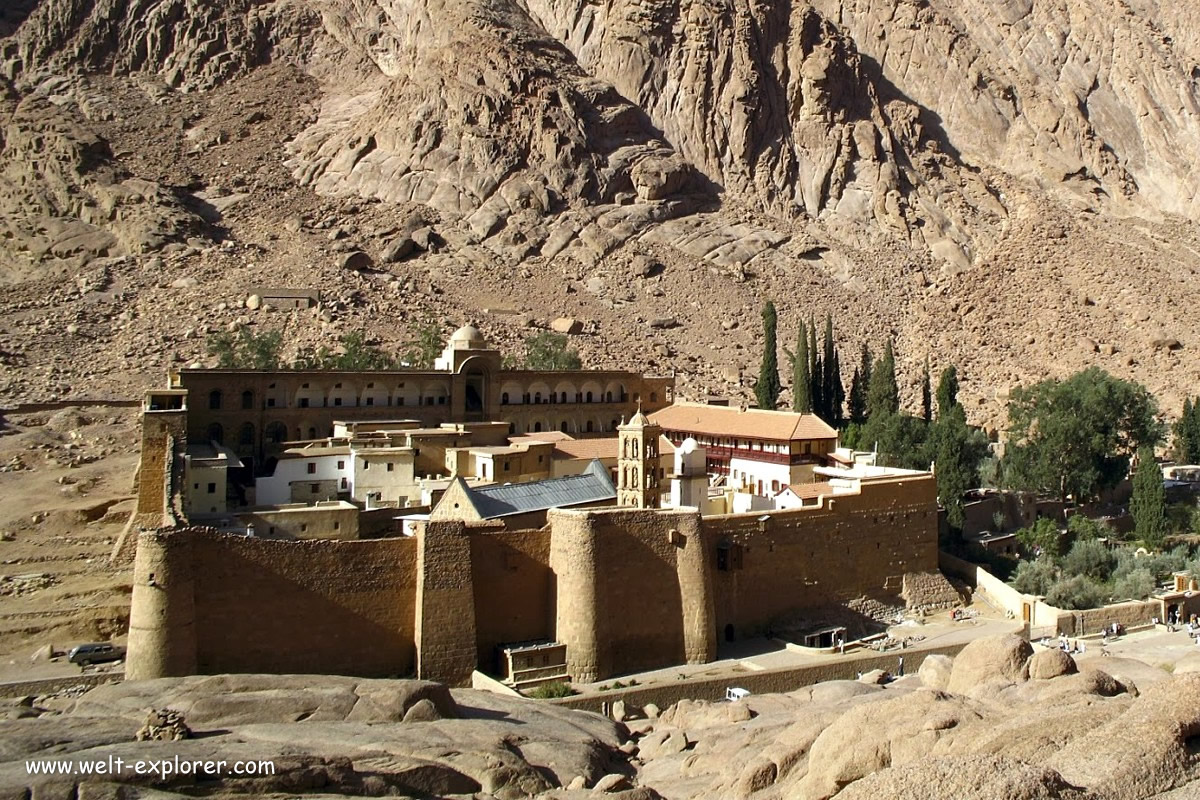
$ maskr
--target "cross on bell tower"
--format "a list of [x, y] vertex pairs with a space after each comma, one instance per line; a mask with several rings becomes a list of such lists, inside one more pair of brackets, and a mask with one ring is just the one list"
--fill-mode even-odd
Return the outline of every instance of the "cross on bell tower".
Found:
[[659, 474], [660, 464], [659, 441], [662, 431], [661, 427], [652, 423], [643, 413], [639, 402], [638, 411], [629, 421], [618, 426], [619, 443], [617, 504], [623, 507], [648, 508], [659, 508], [661, 503], [661, 490]]

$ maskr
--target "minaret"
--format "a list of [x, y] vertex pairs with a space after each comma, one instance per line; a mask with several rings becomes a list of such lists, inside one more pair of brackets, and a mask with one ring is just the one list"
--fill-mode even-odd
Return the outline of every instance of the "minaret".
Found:
[[659, 508], [661, 502], [659, 441], [662, 431], [661, 427], [650, 422], [641, 410], [640, 401], [638, 410], [628, 423], [623, 423], [618, 427], [619, 439], [618, 479], [617, 503], [620, 507]]

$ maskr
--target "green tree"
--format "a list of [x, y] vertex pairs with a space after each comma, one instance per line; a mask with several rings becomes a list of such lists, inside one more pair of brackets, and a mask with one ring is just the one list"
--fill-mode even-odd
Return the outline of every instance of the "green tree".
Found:
[[1062, 549], [1062, 536], [1056, 523], [1048, 517], [1039, 517], [1031, 528], [1022, 528], [1015, 532], [1015, 536], [1028, 552], [1036, 552], [1041, 557], [1046, 557], [1056, 561], [1061, 555]]
[[441, 327], [431, 319], [420, 322], [414, 322], [409, 338], [402, 347], [400, 355], [400, 360], [404, 366], [420, 369], [431, 369], [440, 354], [444, 344]]
[[831, 411], [830, 423], [840, 428], [845, 422], [844, 406], [845, 398], [845, 390], [841, 376], [840, 356], [836, 347], [833, 352], [833, 363], [830, 401]]
[[1133, 492], [1130, 506], [1130, 510], [1135, 523], [1135, 534], [1149, 550], [1162, 548], [1167, 531], [1165, 493], [1161, 470], [1150, 447], [1142, 447], [1138, 452], [1138, 464], [1133, 477]]
[[1058, 580], [1046, 594], [1045, 600], [1049, 605], [1068, 610], [1084, 610], [1098, 607], [1104, 604], [1110, 595], [1103, 586], [1084, 576], [1075, 576]]
[[764, 348], [759, 376], [755, 388], [758, 407], [764, 409], [776, 409], [781, 388], [778, 371], [776, 330], [777, 322], [776, 310], [773, 302], [767, 300], [762, 313], [764, 336]]
[[578, 352], [569, 346], [569, 339], [566, 335], [545, 331], [525, 339], [524, 368], [532, 370], [581, 370], [582, 362]]
[[827, 419], [823, 389], [823, 367], [818, 346], [815, 321], [811, 317], [808, 328], [809, 336], [810, 376], [811, 393], [813, 412], [823, 419]]
[[348, 370], [383, 370], [396, 368], [397, 364], [394, 357], [375, 345], [368, 343], [363, 333], [357, 331], [343, 335], [340, 340], [341, 352], [330, 359], [329, 368]]
[[1042, 557], [1035, 560], [1024, 560], [1019, 563], [1011, 581], [1012, 585], [1016, 590], [1025, 594], [1036, 595], [1045, 595], [1058, 579], [1058, 570], [1052, 559], [1046, 557]]
[[1103, 582], [1108, 580], [1116, 565], [1115, 554], [1104, 544], [1093, 539], [1076, 541], [1062, 559], [1061, 565], [1064, 574], [1070, 576], [1081, 575], [1096, 581]]
[[878, 465], [910, 469], [928, 469], [930, 458], [928, 437], [929, 427], [918, 417], [906, 414], [896, 413], [872, 417], [863, 428], [859, 438], [862, 448], [878, 447]]
[[867, 395], [872, 369], [872, 356], [868, 345], [863, 343], [860, 361], [853, 374], [848, 402], [848, 413], [850, 422], [861, 426], [867, 420]]
[[822, 405], [822, 418], [834, 425], [839, 415], [835, 407], [835, 394], [834, 385], [836, 364], [835, 357], [832, 318], [827, 312], [825, 320], [823, 335], [821, 389]]
[[873, 367], [867, 394], [867, 413], [869, 418], [879, 415], [891, 415], [899, 412], [899, 391], [896, 376], [895, 360], [892, 341], [889, 339], [886, 344], [884, 354]]
[[1115, 580], [1114, 585], [1114, 597], [1118, 600], [1128, 599], [1137, 600], [1144, 600], [1157, 588], [1154, 576], [1148, 569], [1140, 568], [1131, 571]]
[[938, 412], [939, 416], [946, 413], [952, 406], [957, 405], [958, 383], [957, 370], [954, 365], [949, 365], [941, 374], [936, 395]]
[[1081, 514], [1074, 514], [1068, 520], [1068, 532], [1070, 537], [1074, 542], [1091, 541], [1109, 537], [1112, 532], [1108, 526]]
[[921, 386], [922, 408], [923, 417], [926, 423], [932, 422], [932, 401], [930, 377], [929, 364], [929, 358], [926, 356], [923, 368]]
[[955, 404], [942, 414], [931, 428], [931, 436], [935, 467], [935, 474], [939, 498], [947, 513], [947, 521], [952, 528], [961, 529], [964, 521], [962, 498], [965, 492], [980, 485], [979, 465], [987, 453], [988, 441], [982, 433], [967, 426], [965, 411], [961, 405]]
[[1185, 399], [1181, 416], [1174, 426], [1173, 431], [1175, 438], [1175, 448], [1178, 460], [1185, 464], [1195, 464], [1200, 462], [1200, 396], [1194, 402], [1190, 399]]
[[1010, 488], [1048, 493], [1065, 502], [1069, 496], [1081, 501], [1095, 497], [1100, 491], [1113, 487], [1126, 476], [1132, 453], [1140, 446], [1157, 444], [1163, 433], [1156, 402], [1143, 386], [1113, 377], [1095, 366], [1063, 380], [1047, 380], [1033, 386], [1015, 389], [1008, 406], [1009, 438], [1004, 461], [1004, 475]]
[[267, 370], [279, 369], [282, 346], [282, 333], [278, 331], [269, 331], [257, 334], [248, 327], [242, 326], [234, 333], [224, 333], [211, 337], [208, 342], [209, 353], [217, 357], [219, 368]]
[[800, 413], [809, 413], [813, 412], [812, 397], [811, 376], [809, 372], [810, 364], [807, 331], [801, 320], [797, 337], [796, 352], [788, 352], [792, 368], [793, 404], [793, 411]]

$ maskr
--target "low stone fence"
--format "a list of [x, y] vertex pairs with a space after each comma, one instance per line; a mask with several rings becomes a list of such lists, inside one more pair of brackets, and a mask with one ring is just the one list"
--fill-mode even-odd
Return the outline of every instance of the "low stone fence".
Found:
[[621, 700], [638, 708], [652, 703], [663, 709], [683, 699], [719, 701], [724, 699], [727, 687], [747, 688], [752, 694], [785, 693], [828, 680], [853, 680], [860, 674], [878, 669], [896, 674], [902, 657], [905, 674], [914, 674], [926, 658], [932, 655], [956, 656], [967, 643], [958, 644], [923, 649], [909, 648], [875, 656], [833, 660], [828, 663], [754, 671], [717, 677], [706, 676], [683, 679], [673, 682], [658, 682], [601, 692], [597, 691], [549, 701], [565, 707], [602, 713], [604, 704]]
[[121, 682], [125, 676], [121, 671], [111, 673], [90, 673], [71, 676], [15, 682], [0, 683], [0, 697], [20, 697], [50, 694], [79, 686], [84, 686], [90, 689], [103, 684]]

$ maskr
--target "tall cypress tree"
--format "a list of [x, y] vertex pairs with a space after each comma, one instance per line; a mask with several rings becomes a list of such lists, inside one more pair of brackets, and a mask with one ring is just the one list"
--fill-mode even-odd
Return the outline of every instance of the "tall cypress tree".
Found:
[[922, 385], [921, 389], [922, 399], [922, 409], [924, 421], [928, 424], [932, 421], [932, 400], [929, 365], [929, 358], [927, 354], [925, 359], [922, 376]]
[[841, 376], [840, 357], [835, 347], [832, 358], [833, 368], [832, 372], [831, 423], [840, 428], [845, 422], [844, 410], [845, 391]]
[[1165, 511], [1165, 494], [1161, 469], [1155, 460], [1152, 448], [1143, 446], [1138, 452], [1138, 463], [1133, 478], [1133, 492], [1130, 505], [1130, 510], [1135, 523], [1135, 533], [1147, 548], [1158, 549], [1163, 545], [1167, 529]]
[[866, 388], [861, 375], [861, 368], [856, 365], [852, 378], [848, 401], [848, 413], [849, 421], [853, 424], [862, 425], [866, 418]]
[[899, 413], [899, 393], [895, 370], [895, 360], [892, 342], [889, 337], [883, 356], [873, 368], [868, 390], [867, 403], [868, 418], [884, 417]]
[[958, 403], [957, 399], [958, 387], [957, 369], [953, 364], [944, 369], [941, 374], [936, 394], [938, 415], [939, 419], [948, 413], [952, 407]]
[[797, 337], [797, 345], [795, 353], [791, 354], [793, 374], [793, 411], [800, 413], [811, 413], [813, 409], [812, 404], [812, 391], [810, 370], [810, 362], [807, 329], [801, 320]]
[[810, 316], [809, 330], [810, 380], [813, 412], [822, 418], [826, 418], [823, 393], [823, 370], [818, 348], [817, 335], [815, 323]]
[[776, 329], [777, 323], [776, 311], [772, 301], [768, 301], [764, 307], [762, 314], [764, 330], [764, 348], [758, 381], [754, 387], [759, 409], [776, 409], [781, 386], [778, 373]]
[[1194, 400], [1185, 399], [1181, 417], [1174, 427], [1176, 449], [1179, 460], [1187, 464], [1196, 464], [1200, 459], [1200, 396]]
[[822, 373], [821, 377], [823, 410], [822, 418], [833, 424], [839, 415], [837, 411], [834, 385], [834, 370], [836, 369], [831, 316], [827, 313], [824, 326], [822, 358]]

